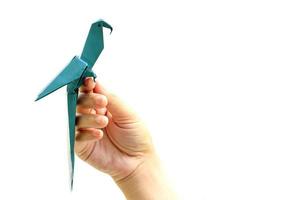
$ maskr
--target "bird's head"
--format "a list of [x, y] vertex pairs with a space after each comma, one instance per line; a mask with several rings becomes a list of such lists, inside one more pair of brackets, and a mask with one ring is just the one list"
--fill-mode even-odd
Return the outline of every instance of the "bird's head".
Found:
[[112, 31], [113, 30], [112, 26], [103, 20], [98, 20], [92, 24], [87, 37], [82, 53], [80, 57], [82, 59], [87, 63], [90, 69], [92, 68], [102, 51], [104, 47], [103, 34], [103, 27], [108, 28]]
[[102, 27], [104, 27], [110, 29], [110, 33], [112, 33], [113, 29], [111, 25], [104, 21], [104, 20], [101, 19], [99, 20], [94, 23], [93, 23], [92, 27], [96, 29], [102, 29]]

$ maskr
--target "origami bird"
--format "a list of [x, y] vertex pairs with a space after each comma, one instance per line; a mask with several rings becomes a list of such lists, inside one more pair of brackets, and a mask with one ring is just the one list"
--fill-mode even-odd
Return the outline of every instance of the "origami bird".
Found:
[[71, 60], [69, 64], [65, 67], [45, 89], [40, 93], [35, 101], [37, 101], [64, 86], [67, 85], [68, 116], [69, 122], [69, 133], [70, 155], [71, 164], [70, 171], [71, 176], [70, 177], [71, 189], [73, 188], [74, 166], [75, 157], [74, 153], [75, 133], [76, 107], [78, 96], [78, 89], [82, 84], [86, 76], [87, 77], [92, 77], [96, 78], [96, 74], [92, 70], [94, 65], [101, 53], [104, 48], [103, 33], [103, 27], [109, 28], [111, 33], [113, 29], [110, 25], [103, 20], [99, 20], [92, 24], [87, 37], [82, 53], [80, 57], [76, 56]]

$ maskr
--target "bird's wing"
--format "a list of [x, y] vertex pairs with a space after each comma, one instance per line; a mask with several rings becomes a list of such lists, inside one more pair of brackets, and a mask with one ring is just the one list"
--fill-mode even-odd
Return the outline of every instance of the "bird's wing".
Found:
[[75, 80], [80, 78], [87, 68], [87, 63], [77, 57], [74, 57], [71, 61], [63, 70], [63, 71], [58, 74], [55, 78], [38, 96], [36, 100], [36, 101], [44, 97], [62, 87], [66, 85]]
[[113, 29], [112, 28], [109, 24], [102, 20], [100, 20], [92, 24], [87, 37], [82, 53], [80, 57], [82, 59], [86, 62], [88, 63], [89, 68], [92, 68], [96, 61], [100, 55], [104, 47], [103, 34], [103, 27], [109, 28], [111, 31], [111, 33]]

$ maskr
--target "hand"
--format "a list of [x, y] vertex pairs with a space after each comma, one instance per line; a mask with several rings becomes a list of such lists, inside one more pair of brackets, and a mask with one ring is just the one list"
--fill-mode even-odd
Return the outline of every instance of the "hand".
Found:
[[155, 153], [149, 133], [137, 115], [117, 97], [106, 90], [98, 83], [95, 83], [92, 78], [87, 78], [80, 90], [81, 93], [78, 99], [77, 108], [78, 115], [76, 120], [77, 128], [75, 147], [75, 151], [80, 158], [99, 170], [110, 175], [118, 185], [128, 200], [153, 199], [157, 200], [176, 199], [175, 195], [169, 188], [167, 183], [164, 178], [164, 174], [161, 169], [159, 160]]
[[142, 163], [147, 159], [153, 155], [153, 146], [148, 131], [136, 114], [117, 97], [111, 94], [102, 87], [99, 83], [95, 83], [92, 77], [85, 79], [84, 84], [80, 89], [81, 94], [78, 99], [77, 111], [78, 115], [76, 120], [77, 124], [77, 132], [75, 146], [75, 151], [80, 158], [99, 170], [112, 176], [115, 181], [119, 181], [130, 175]]

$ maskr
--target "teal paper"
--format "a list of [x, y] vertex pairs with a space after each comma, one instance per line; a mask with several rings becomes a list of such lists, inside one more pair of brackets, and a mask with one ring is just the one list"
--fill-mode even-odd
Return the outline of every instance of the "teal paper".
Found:
[[78, 89], [82, 84], [85, 77], [92, 77], [96, 78], [96, 74], [91, 70], [100, 55], [104, 47], [103, 34], [103, 27], [109, 28], [112, 33], [113, 28], [109, 24], [102, 20], [99, 20], [92, 24], [87, 37], [82, 53], [80, 57], [76, 56], [72, 59], [68, 65], [58, 75], [38, 96], [36, 100], [37, 101], [64, 86], [67, 85], [67, 94], [68, 108], [69, 130], [70, 149], [71, 169], [71, 190], [73, 187], [74, 167], [75, 155], [74, 151], [75, 135], [76, 107], [78, 95]]

